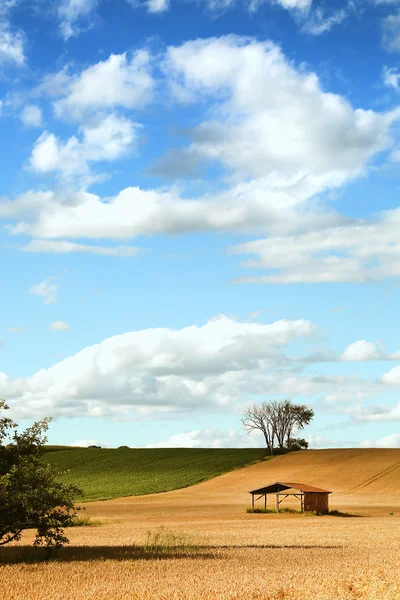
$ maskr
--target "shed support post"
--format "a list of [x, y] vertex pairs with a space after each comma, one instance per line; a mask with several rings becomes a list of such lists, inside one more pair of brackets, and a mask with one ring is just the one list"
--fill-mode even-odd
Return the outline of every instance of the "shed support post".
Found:
[[252, 494], [252, 510], [254, 510], [254, 494]]
[[267, 506], [267, 496], [265, 493], [264, 498], [264, 510], [266, 510]]
[[279, 512], [279, 495], [280, 494], [276, 493], [276, 512]]

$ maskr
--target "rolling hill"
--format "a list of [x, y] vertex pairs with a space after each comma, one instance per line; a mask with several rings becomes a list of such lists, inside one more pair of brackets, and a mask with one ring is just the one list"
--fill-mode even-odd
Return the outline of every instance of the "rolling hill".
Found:
[[190, 486], [263, 459], [265, 455], [265, 449], [181, 449], [177, 448], [161, 449], [133, 449], [127, 448], [113, 449], [83, 448], [48, 446], [45, 459], [58, 469], [66, 472], [64, 479], [81, 487], [84, 492], [83, 501], [158, 493]]
[[191, 517], [209, 519], [216, 518], [231, 519], [254, 517], [245, 513], [246, 507], [250, 505], [249, 491], [275, 481], [294, 481], [324, 488], [332, 492], [330, 499], [330, 508], [373, 514], [381, 512], [387, 515], [392, 511], [400, 511], [400, 449], [330, 449], [328, 450], [307, 450], [276, 457], [272, 460], [264, 461], [232, 471], [190, 487], [164, 493], [140, 497], [122, 498], [93, 506], [93, 514], [113, 514], [120, 511], [135, 518], [135, 514], [152, 514], [155, 519], [158, 514], [173, 520], [181, 518], [183, 513], [187, 519]]

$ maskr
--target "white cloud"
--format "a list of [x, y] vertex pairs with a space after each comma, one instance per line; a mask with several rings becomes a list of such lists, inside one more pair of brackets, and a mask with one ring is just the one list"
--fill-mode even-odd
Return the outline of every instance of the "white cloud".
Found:
[[384, 373], [381, 378], [382, 382], [389, 384], [393, 384], [396, 385], [400, 384], [400, 366], [396, 366], [387, 372]]
[[80, 440], [76, 441], [71, 444], [72, 447], [87, 447], [95, 445], [96, 446], [104, 447], [108, 447], [109, 445], [110, 444], [105, 444], [95, 439], [88, 439], [84, 440]]
[[20, 249], [25, 252], [40, 253], [69, 254], [70, 253], [83, 253], [96, 254], [106, 256], [111, 256], [130, 257], [135, 256], [142, 251], [140, 248], [129, 246], [106, 247], [104, 246], [94, 246], [75, 243], [61, 240], [57, 241], [43, 240], [35, 240], [31, 240], [31, 241]]
[[60, 97], [68, 93], [69, 86], [71, 85], [72, 77], [69, 73], [69, 68], [67, 64], [62, 70], [55, 73], [49, 74], [44, 77], [39, 85], [36, 86], [32, 91], [32, 96], [48, 96], [51, 98], [55, 98]]
[[344, 351], [339, 360], [348, 361], [357, 361], [378, 360], [384, 357], [383, 356], [382, 352], [378, 349], [374, 343], [363, 340], [360, 340], [349, 345]]
[[354, 442], [349, 442], [341, 440], [327, 438], [324, 436], [311, 433], [305, 436], [306, 441], [309, 443], [309, 448], [312, 449], [335, 448], [346, 447], [350, 447], [354, 446]]
[[[0, 397], [7, 392], [7, 398], [21, 414], [35, 416], [42, 413], [56, 415], [128, 417], [157, 411], [166, 412], [204, 408], [216, 410], [241, 402], [250, 394], [284, 393], [290, 383], [285, 372], [280, 376], [286, 380], [283, 392], [277, 391], [278, 369], [288, 361], [284, 353], [285, 346], [293, 339], [311, 340], [315, 329], [310, 322], [302, 320], [294, 321], [281, 320], [270, 324], [239, 322], [220, 315], [202, 326], [191, 326], [178, 330], [163, 328], [135, 331], [115, 336], [89, 347], [47, 369], [42, 369], [30, 377], [12, 379], [0, 373]], [[301, 395], [302, 387], [295, 377], [292, 383]]]
[[316, 214], [303, 207], [311, 186], [294, 182], [290, 191], [284, 183], [281, 187], [278, 179], [268, 179], [241, 184], [216, 196], [206, 196], [200, 199], [182, 198], [176, 189], [164, 190], [142, 190], [138, 188], [126, 188], [114, 197], [103, 199], [87, 192], [80, 192], [67, 197], [51, 192], [29, 192], [13, 201], [0, 202], [0, 219], [13, 220], [20, 218], [25, 219], [10, 227], [9, 232], [29, 234], [39, 238], [98, 237], [111, 239], [126, 238], [144, 234], [167, 233], [185, 233], [193, 231], [266, 231], [277, 234], [312, 228], [320, 228], [328, 224], [342, 221], [335, 213], [324, 213]]
[[155, 444], [149, 444], [147, 448], [243, 448], [248, 447], [252, 448], [265, 446], [265, 442], [262, 435], [257, 432], [251, 432], [248, 436], [245, 432], [241, 432], [233, 429], [227, 430], [221, 430], [209, 428], [207, 429], [186, 431], [178, 434], [174, 434], [164, 441], [159, 442]]
[[[348, 411], [352, 416], [355, 422], [361, 423], [368, 422], [393, 422], [400, 421], [400, 401], [393, 405], [377, 404], [363, 406], [362, 404], [349, 407]], [[387, 380], [382, 377], [380, 383], [381, 389], [383, 384], [388, 384], [389, 389], [397, 386], [400, 382], [400, 376], [389, 380]]]
[[44, 304], [49, 304], [56, 303], [58, 298], [58, 293], [59, 289], [57, 284], [51, 282], [56, 278], [54, 277], [49, 277], [40, 283], [31, 285], [28, 293], [34, 295], [38, 296], [42, 298]]
[[[3, 21], [3, 23], [0, 22], [0, 65], [3, 63], [13, 63], [21, 67], [25, 63], [24, 46], [24, 35], [20, 32], [12, 31], [8, 23]], [[1, 11], [0, 13], [0, 19], [2, 19]]]
[[120, 158], [135, 146], [137, 125], [132, 123], [129, 119], [111, 114], [90, 124], [82, 125], [79, 129], [80, 139], [72, 135], [64, 144], [53, 134], [46, 132], [42, 133], [35, 143], [30, 159], [30, 163], [33, 169], [41, 173], [58, 172], [66, 179], [89, 173], [89, 163], [104, 161], [111, 161]]
[[373, 447], [380, 448], [400, 448], [400, 434], [391, 434], [378, 440], [365, 440], [360, 443], [360, 447], [365, 448]]
[[260, 42], [232, 35], [226, 37], [192, 41], [168, 49], [164, 68], [173, 85], [173, 93], [180, 99], [182, 92], [193, 99], [205, 99], [214, 104], [209, 113], [210, 117], [192, 130], [192, 142], [185, 154], [190, 158], [217, 161], [240, 176], [263, 177], [267, 174], [279, 172], [281, 178], [319, 178], [320, 187], [318, 191], [339, 185], [359, 175], [373, 156], [390, 145], [389, 128], [394, 119], [399, 117], [398, 111], [382, 114], [360, 108], [354, 109], [346, 99], [336, 94], [324, 92], [316, 75], [288, 62], [278, 47], [271, 42]]
[[[308, 11], [312, 3], [312, 0], [205, 0], [204, 2], [208, 10], [216, 12], [224, 11], [230, 8], [240, 7], [251, 12], [257, 11], [262, 5], [267, 4], [277, 5], [287, 10], [303, 13]], [[155, 13], [167, 11], [170, 6], [170, 0], [127, 0], [134, 7], [145, 6], [149, 12]]]
[[312, 0], [274, 0], [284, 8], [290, 10], [303, 10], [307, 9], [311, 6], [312, 2]]
[[149, 12], [154, 13], [159, 13], [168, 10], [169, 6], [169, 0], [147, 0], [147, 7]]
[[383, 74], [383, 81], [384, 85], [388, 87], [392, 87], [394, 89], [399, 90], [400, 84], [400, 72], [395, 68], [384, 67]]
[[319, 7], [318, 6], [304, 24], [302, 30], [313, 35], [320, 35], [329, 31], [334, 26], [343, 22], [347, 16], [346, 10], [341, 9], [329, 15], [327, 15], [323, 8]]
[[387, 51], [391, 52], [395, 52], [400, 51], [400, 11], [399, 13], [388, 16], [382, 20], [382, 41], [384, 46]]
[[[185, 156], [220, 161], [238, 176], [251, 175], [253, 179], [233, 186], [226, 191], [196, 199], [183, 197], [175, 187], [152, 190], [126, 188], [110, 199], [82, 192], [68, 197], [59, 192], [29, 192], [13, 201], [0, 201], [0, 218], [6, 219], [9, 232], [46, 239], [91, 238], [121, 239], [151, 233], [186, 233], [192, 231], [235, 231], [270, 236], [231, 248], [231, 252], [259, 254], [260, 260], [248, 261], [243, 266], [278, 270], [260, 277], [244, 277], [234, 281], [280, 283], [326, 281], [375, 281], [400, 274], [400, 246], [397, 241], [400, 210], [388, 211], [373, 220], [348, 219], [326, 209], [317, 197], [364, 173], [375, 153], [391, 147], [390, 126], [400, 111], [380, 114], [370, 110], [354, 109], [344, 98], [323, 91], [315, 74], [289, 63], [274, 44], [229, 36], [221, 39], [199, 40], [168, 49], [165, 68], [174, 86], [189, 94], [193, 100], [210, 100], [209, 119], [194, 129], [192, 145], [180, 156], [184, 164]], [[128, 135], [117, 136], [116, 143], [107, 145], [103, 129], [84, 124], [80, 130], [80, 138], [72, 137], [65, 143], [47, 132], [39, 139], [32, 154], [32, 165], [40, 172], [60, 172], [67, 178], [79, 176], [90, 181], [89, 163], [122, 155], [128, 148]], [[131, 64], [126, 55], [119, 55], [93, 66], [74, 77], [68, 75], [65, 97], [59, 100], [58, 110], [63, 114], [81, 114], [83, 109], [97, 110], [101, 104], [129, 106], [132, 100], [127, 75]], [[48, 78], [43, 84], [55, 93]], [[110, 84], [104, 74], [110, 71]], [[176, 156], [170, 155], [176, 169]]]
[[11, 333], [21, 332], [25, 329], [23, 327], [17, 326], [12, 326], [8, 328], [8, 332]]
[[70, 326], [70, 324], [64, 321], [60, 320], [59, 321], [55, 321], [50, 324], [49, 327], [52, 331], [65, 331], [69, 330]]
[[37, 90], [37, 94], [49, 92], [55, 96], [58, 92], [62, 97], [55, 102], [55, 111], [57, 116], [68, 116], [80, 120], [84, 114], [101, 110], [122, 107], [129, 109], [140, 108], [146, 105], [152, 98], [154, 84], [151, 74], [150, 56], [147, 50], [140, 50], [130, 55], [126, 53], [118, 55], [112, 54], [107, 60], [96, 63], [76, 75], [69, 75], [67, 70], [65, 69], [51, 76], [47, 76]]
[[28, 105], [24, 107], [24, 108], [21, 114], [21, 119], [26, 126], [31, 127], [41, 127], [43, 122], [41, 109], [35, 105]]
[[398, 225], [400, 221], [400, 208], [384, 212], [375, 221], [366, 219], [326, 228], [299, 235], [273, 237], [251, 241], [230, 248], [231, 253], [256, 255], [259, 259], [251, 259], [241, 264], [246, 267], [273, 270], [270, 274], [258, 276], [248, 276], [235, 279], [233, 283], [294, 283], [305, 282], [309, 283], [320, 282], [374, 282], [386, 277], [394, 277], [400, 275], [400, 245], [398, 241]]
[[246, 276], [235, 279], [233, 283], [277, 283], [354, 281], [367, 282], [398, 276], [400, 272], [400, 245], [398, 241], [398, 229], [400, 221], [400, 208], [384, 212], [373, 220], [346, 221], [333, 213], [328, 213], [306, 201], [311, 188], [293, 185], [289, 191], [277, 181], [267, 179], [240, 184], [216, 196], [207, 196], [198, 200], [181, 198], [176, 190], [144, 190], [129, 187], [110, 199], [85, 192], [63, 195], [52, 192], [29, 192], [13, 201], [0, 202], [0, 219], [7, 220], [9, 233], [30, 235], [35, 238], [49, 239], [86, 238], [122, 239], [146, 234], [183, 233], [194, 231], [235, 231], [251, 233], [264, 232], [270, 236], [230, 247], [229, 253], [256, 256], [241, 263], [243, 267], [269, 270], [267, 275]]
[[57, 10], [60, 21], [60, 30], [62, 37], [66, 40], [79, 34], [80, 30], [78, 24], [83, 19], [87, 20], [93, 11], [99, 0], [59, 0], [59, 2]]

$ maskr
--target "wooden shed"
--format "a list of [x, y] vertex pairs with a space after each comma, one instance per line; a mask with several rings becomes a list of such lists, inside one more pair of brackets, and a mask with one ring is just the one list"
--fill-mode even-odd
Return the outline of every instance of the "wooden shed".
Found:
[[301, 506], [301, 512], [317, 512], [321, 513], [329, 511], [329, 495], [331, 492], [321, 488], [317, 488], [306, 484], [289, 482], [276, 482], [249, 492], [252, 498], [252, 509], [254, 510], [256, 501], [264, 498], [264, 509], [267, 509], [267, 494], [275, 494], [275, 508], [278, 513], [282, 501], [290, 496], [299, 498]]

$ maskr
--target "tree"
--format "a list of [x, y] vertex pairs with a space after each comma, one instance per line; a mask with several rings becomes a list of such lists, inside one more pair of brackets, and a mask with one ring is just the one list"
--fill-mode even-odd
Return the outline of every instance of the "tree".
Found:
[[254, 430], [258, 430], [263, 433], [267, 448], [270, 454], [272, 455], [274, 446], [275, 436], [275, 429], [273, 423], [273, 418], [274, 416], [271, 409], [271, 405], [265, 402], [263, 402], [258, 406], [254, 404], [246, 409], [245, 413], [242, 419], [242, 423], [249, 433]]
[[296, 449], [305, 448], [305, 440], [297, 440], [292, 437], [294, 430], [301, 430], [310, 423], [314, 415], [314, 411], [305, 405], [299, 405], [293, 404], [289, 399], [279, 401], [275, 400], [268, 402], [263, 402], [259, 405], [253, 405], [247, 408], [242, 420], [242, 422], [248, 432], [258, 430], [262, 432], [269, 452], [273, 454], [274, 446], [276, 440], [280, 450]]
[[34, 546], [44, 545], [50, 548], [58, 548], [69, 541], [64, 534], [64, 528], [73, 524], [78, 508], [74, 507], [73, 498], [82, 493], [76, 486], [60, 482], [59, 473], [43, 460], [44, 446], [47, 440], [45, 436], [50, 420], [46, 418], [34, 424], [21, 433], [18, 432], [17, 424], [1, 413], [9, 408], [4, 401], [0, 399], [0, 546], [20, 539], [23, 529], [33, 528], [37, 529]]

